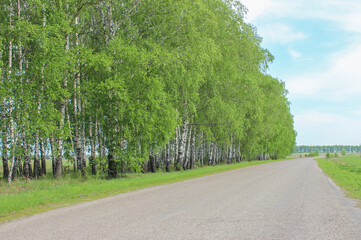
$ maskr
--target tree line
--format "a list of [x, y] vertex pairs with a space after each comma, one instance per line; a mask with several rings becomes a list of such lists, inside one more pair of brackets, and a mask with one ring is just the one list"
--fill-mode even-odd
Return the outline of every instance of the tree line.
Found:
[[341, 153], [343, 150], [348, 153], [357, 153], [361, 152], [361, 146], [353, 145], [317, 145], [313, 146], [307, 145], [298, 145], [300, 146], [295, 146], [294, 151], [294, 153], [310, 153], [314, 152], [325, 153]]
[[3, 177], [10, 183], [15, 176], [36, 179], [46, 174], [47, 155], [51, 158], [54, 178], [62, 178], [64, 161], [70, 161], [75, 171], [80, 171], [84, 177], [88, 169], [93, 174], [102, 171], [112, 178], [129, 171], [145, 171], [190, 169], [196, 166], [211, 165], [226, 162], [284, 157], [293, 150], [296, 135], [286, 90], [283, 82], [267, 74], [268, 65], [274, 60], [268, 50], [261, 47], [261, 38], [257, 35], [255, 27], [243, 20], [247, 10], [238, 0], [62, 0], [3, 0], [0, 6], [0, 51], [1, 151], [3, 167]]

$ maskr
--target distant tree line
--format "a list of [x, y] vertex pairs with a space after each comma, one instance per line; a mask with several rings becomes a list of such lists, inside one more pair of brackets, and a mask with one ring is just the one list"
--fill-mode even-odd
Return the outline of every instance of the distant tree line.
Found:
[[127, 172], [190, 169], [196, 166], [211, 165], [227, 162], [284, 157], [293, 151], [296, 134], [284, 83], [265, 73], [274, 56], [261, 46], [261, 39], [252, 25], [244, 22], [246, 8], [237, 0], [86, 0], [3, 0], [0, 4], [0, 77], [1, 151], [3, 167], [3, 177], [10, 182], [16, 176], [26, 179], [39, 177], [46, 174], [46, 154], [51, 156], [52, 172], [55, 178], [62, 178], [64, 161], [70, 162], [74, 170], [82, 174], [103, 172], [111, 178]]
[[319, 146], [299, 145], [300, 146], [295, 146], [294, 151], [294, 153], [311, 153], [315, 152], [324, 153], [340, 153], [344, 150], [347, 153], [359, 153], [361, 149], [361, 147], [359, 144], [358, 146], [354, 145], [333, 145], [329, 146], [327, 145]]

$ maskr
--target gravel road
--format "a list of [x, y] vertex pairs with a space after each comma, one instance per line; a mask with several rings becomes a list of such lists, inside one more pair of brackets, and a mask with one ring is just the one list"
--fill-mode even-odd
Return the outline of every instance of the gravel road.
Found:
[[0, 225], [0, 239], [123, 239], [258, 239], [348, 239], [361, 239], [361, 212], [352, 200], [346, 198], [342, 192], [325, 176], [312, 159], [298, 159], [260, 165], [163, 186], [149, 188], [90, 202], [83, 203], [17, 220]]

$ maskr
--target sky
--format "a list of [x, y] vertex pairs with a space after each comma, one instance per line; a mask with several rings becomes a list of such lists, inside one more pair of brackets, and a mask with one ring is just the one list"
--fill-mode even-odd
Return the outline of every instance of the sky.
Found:
[[263, 39], [262, 47], [266, 48], [274, 55], [275, 59], [268, 72], [274, 77], [284, 81], [289, 92], [288, 97], [291, 103], [291, 112], [294, 116], [295, 126], [297, 133], [297, 145], [361, 145], [361, 0], [241, 0], [248, 10], [246, 21], [252, 24], [257, 28], [257, 32]]

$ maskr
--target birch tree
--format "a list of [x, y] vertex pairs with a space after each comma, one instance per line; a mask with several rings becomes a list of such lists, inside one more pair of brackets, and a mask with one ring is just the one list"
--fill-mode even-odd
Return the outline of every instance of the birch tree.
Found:
[[296, 134], [285, 87], [281, 81], [266, 74], [267, 66], [272, 63], [273, 56], [263, 48], [255, 27], [243, 21], [247, 10], [238, 0], [223, 1], [219, 0], [170, 0], [158, 1], [136, 0], [89, 1], [73, 0], [3, 0], [0, 11], [0, 70], [1, 147], [4, 177], [10, 182], [17, 175], [23, 175], [28, 180], [42, 178], [46, 173], [46, 154], [51, 155], [53, 176], [61, 179], [64, 164], [75, 166], [85, 179], [88, 171], [94, 174], [107, 174], [110, 179], [129, 172], [140, 171], [149, 163], [153, 172], [159, 170], [170, 171], [173, 165], [176, 170], [192, 168], [206, 164], [212, 165], [244, 160], [276, 158], [283, 157], [292, 151]]

